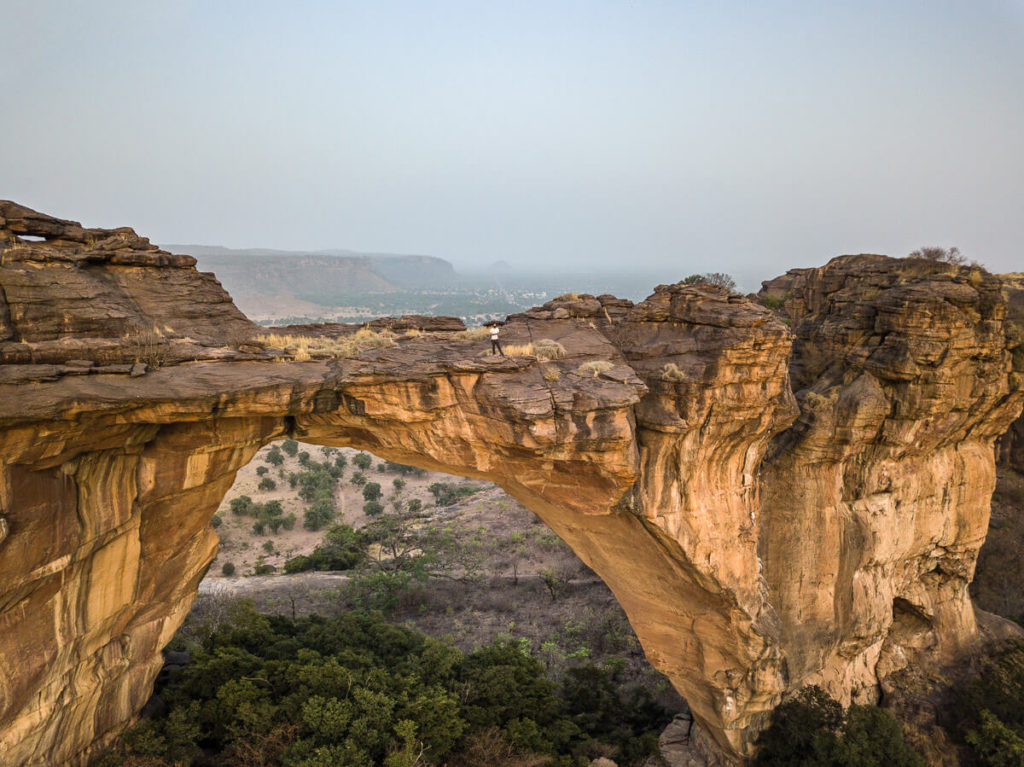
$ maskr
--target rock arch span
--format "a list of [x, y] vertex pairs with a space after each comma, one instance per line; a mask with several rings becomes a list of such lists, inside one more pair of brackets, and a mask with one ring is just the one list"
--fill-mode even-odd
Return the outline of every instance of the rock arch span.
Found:
[[[504, 335], [510, 345], [551, 338], [566, 350], [560, 359], [481, 357], [481, 344], [441, 332], [403, 339], [395, 348], [364, 351], [349, 359], [281, 362], [247, 343], [252, 328], [212, 277], [196, 272], [191, 258], [163, 253], [129, 230], [89, 230], [8, 203], [0, 204], [0, 361], [0, 506], [9, 534], [0, 544], [0, 760], [14, 764], [76, 763], [120, 730], [144, 703], [161, 663], [160, 651], [183, 620], [217, 545], [209, 520], [240, 467], [266, 442], [288, 436], [316, 443], [364, 448], [391, 460], [494, 481], [539, 515], [606, 581], [622, 604], [649, 657], [691, 703], [708, 760], [733, 763], [749, 755], [766, 716], [787, 692], [818, 682], [842, 699], [874, 699], [886, 677], [915, 659], [952, 653], [977, 632], [967, 588], [986, 529], [994, 472], [993, 445], [1021, 409], [1020, 371], [1014, 371], [1000, 282], [986, 272], [872, 256], [843, 257], [815, 270], [795, 270], [766, 287], [781, 313], [710, 286], [663, 286], [637, 306], [609, 297], [566, 297], [511, 319]], [[611, 364], [597, 375], [579, 366], [595, 359]]]

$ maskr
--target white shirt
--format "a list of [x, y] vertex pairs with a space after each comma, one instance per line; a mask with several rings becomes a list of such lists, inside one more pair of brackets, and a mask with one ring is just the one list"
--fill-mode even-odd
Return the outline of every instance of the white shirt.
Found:
[[495, 341], [498, 339], [499, 331], [497, 327], [490, 327], [490, 334], [491, 340]]

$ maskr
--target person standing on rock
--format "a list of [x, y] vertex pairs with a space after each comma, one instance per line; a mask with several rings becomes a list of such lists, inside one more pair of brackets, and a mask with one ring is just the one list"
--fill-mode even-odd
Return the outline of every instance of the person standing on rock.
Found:
[[505, 356], [500, 344], [499, 337], [499, 326], [493, 323], [490, 327], [491, 353], [492, 357], [496, 351], [502, 356]]

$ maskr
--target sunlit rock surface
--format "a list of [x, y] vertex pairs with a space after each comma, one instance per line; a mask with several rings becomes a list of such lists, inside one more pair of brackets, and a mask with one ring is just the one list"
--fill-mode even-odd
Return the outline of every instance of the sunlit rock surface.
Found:
[[606, 296], [567, 296], [510, 319], [501, 336], [506, 347], [552, 339], [565, 349], [558, 359], [486, 356], [488, 344], [445, 331], [399, 336], [397, 347], [367, 350], [347, 359], [285, 361], [251, 341], [255, 331], [212, 276], [196, 272], [191, 258], [162, 253], [129, 230], [93, 230], [0, 202], [0, 518], [0, 764], [78, 764], [130, 722], [150, 694], [164, 647], [184, 618], [218, 544], [209, 520], [240, 468], [268, 441], [291, 436], [306, 442], [361, 447], [388, 459], [496, 482], [539, 515], [606, 581], [623, 605], [650, 659], [690, 702], [703, 758], [728, 764], [746, 757], [768, 714], [787, 692], [818, 682], [843, 700], [875, 700], [889, 675], [922, 656], [944, 657], [972, 639], [977, 627], [966, 589], [986, 530], [994, 473], [994, 442], [1020, 413], [1022, 397], [999, 279], [981, 271], [874, 256], [840, 257], [819, 270], [797, 270], [765, 286], [771, 309], [713, 286], [662, 286], [640, 305]]

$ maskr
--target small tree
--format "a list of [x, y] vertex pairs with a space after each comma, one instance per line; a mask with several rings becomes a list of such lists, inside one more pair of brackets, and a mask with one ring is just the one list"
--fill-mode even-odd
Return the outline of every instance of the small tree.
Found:
[[377, 501], [382, 496], [382, 492], [380, 484], [375, 482], [369, 482], [363, 486], [362, 493], [364, 500], [369, 501]]
[[236, 497], [229, 502], [229, 506], [233, 514], [239, 516], [249, 515], [253, 513], [253, 503], [252, 498], [246, 495]]
[[357, 486], [361, 486], [366, 484], [366, 478], [365, 474], [361, 471], [356, 471], [350, 478], [350, 483]]
[[281, 466], [284, 461], [284, 457], [280, 449], [275, 445], [266, 455], [264, 460], [268, 463], [274, 466]]
[[229, 577], [233, 575], [236, 569], [234, 564], [230, 561], [224, 563], [222, 567], [222, 574]]
[[685, 278], [682, 283], [687, 285], [698, 284], [709, 284], [723, 287], [733, 293], [736, 289], [736, 283], [730, 274], [714, 272], [715, 273], [692, 274]]
[[265, 491], [271, 491], [276, 489], [276, 482], [272, 478], [268, 477], [263, 477], [258, 484], [258, 489]]
[[291, 439], [287, 439], [282, 442], [280, 446], [284, 453], [292, 457], [296, 457], [298, 450], [298, 442]]
[[404, 488], [406, 484], [405, 480], [399, 478], [395, 478], [392, 483], [394, 487], [396, 493], [401, 493]]
[[372, 459], [370, 455], [364, 452], [360, 452], [355, 455], [352, 460], [353, 464], [363, 471], [368, 470], [372, 464]]
[[256, 467], [256, 474], [261, 477], [268, 474], [269, 470], [267, 466], [261, 466]]
[[377, 516], [384, 512], [384, 506], [376, 500], [372, 500], [365, 503], [363, 507], [363, 512], [368, 516]]
[[952, 247], [948, 249], [934, 246], [920, 248], [910, 253], [907, 258], [917, 258], [946, 263], [953, 265], [960, 266], [967, 263], [967, 259], [960, 252], [958, 247]]

